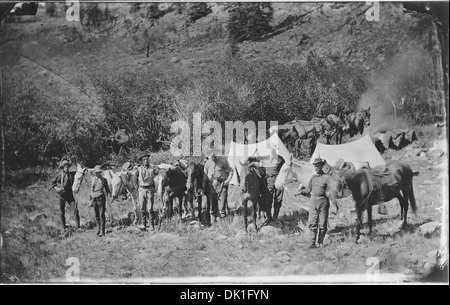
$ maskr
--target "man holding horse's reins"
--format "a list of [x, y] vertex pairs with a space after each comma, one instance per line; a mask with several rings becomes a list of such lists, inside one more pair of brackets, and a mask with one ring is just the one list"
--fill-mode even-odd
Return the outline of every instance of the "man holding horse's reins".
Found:
[[66, 201], [74, 212], [77, 230], [80, 228], [80, 217], [77, 205], [77, 203], [74, 198], [72, 187], [74, 180], [75, 172], [69, 172], [70, 167], [72, 164], [67, 160], [63, 160], [60, 165], [61, 173], [55, 177], [52, 183], [52, 188], [58, 193], [59, 197], [60, 217], [61, 217], [62, 229], [65, 233], [66, 227], [65, 211]]
[[[139, 158], [142, 163], [142, 165], [138, 167], [137, 172], [134, 183], [138, 186], [138, 194], [139, 209], [142, 214], [143, 224], [143, 229], [146, 230], [148, 222], [149, 213], [151, 217], [152, 230], [154, 230], [155, 221], [154, 200], [156, 190], [155, 186], [154, 179], [158, 174], [158, 169], [150, 167], [149, 159], [150, 155], [149, 153], [143, 153]], [[147, 205], [150, 201], [150, 207]]]
[[233, 177], [234, 171], [231, 167], [226, 159], [222, 157], [221, 149], [215, 148], [208, 151], [205, 155], [209, 158], [206, 162], [204, 168], [204, 172], [206, 175], [205, 184], [203, 189], [206, 191], [206, 195], [210, 200], [212, 208], [212, 215], [215, 222], [218, 217], [226, 217], [227, 201], [229, 183]]
[[319, 246], [323, 246], [323, 242], [327, 229], [328, 214], [330, 205], [326, 193], [328, 186], [331, 182], [331, 176], [324, 173], [323, 168], [326, 162], [320, 158], [316, 158], [313, 163], [315, 167], [316, 175], [313, 175], [309, 183], [307, 188], [300, 191], [300, 194], [304, 195], [311, 194], [310, 203], [310, 209], [309, 213], [308, 226], [311, 232], [311, 236], [309, 249], [316, 248], [316, 238], [318, 233], [318, 240]]

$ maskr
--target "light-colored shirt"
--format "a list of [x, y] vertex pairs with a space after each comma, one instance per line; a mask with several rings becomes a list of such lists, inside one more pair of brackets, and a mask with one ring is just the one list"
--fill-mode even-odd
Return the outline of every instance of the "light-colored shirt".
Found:
[[91, 197], [94, 198], [100, 197], [101, 195], [105, 195], [105, 196], [110, 193], [107, 181], [104, 177], [99, 178], [95, 176], [92, 178], [91, 185]]
[[229, 176], [229, 175], [234, 173], [234, 171], [230, 166], [227, 160], [223, 158], [218, 158], [216, 162], [215, 162], [211, 159], [208, 160], [205, 164], [204, 168], [204, 172], [208, 177], [211, 182], [215, 179], [216, 179], [220, 182], [226, 181]]
[[140, 166], [138, 169], [137, 173], [138, 183], [139, 187], [147, 187], [154, 186], [154, 179], [158, 174], [158, 170], [154, 168], [150, 167]]
[[331, 176], [327, 174], [323, 174], [317, 175], [316, 173], [311, 179], [308, 185], [308, 191], [311, 192], [311, 196], [316, 197], [325, 198], [326, 196], [326, 191], [331, 181]]

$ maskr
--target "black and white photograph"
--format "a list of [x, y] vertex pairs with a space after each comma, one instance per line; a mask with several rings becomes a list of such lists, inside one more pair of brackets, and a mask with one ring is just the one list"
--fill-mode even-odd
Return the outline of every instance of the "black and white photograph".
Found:
[[0, 206], [0, 285], [43, 284], [129, 284], [182, 285], [169, 296], [178, 303], [185, 301], [274, 300], [274, 292], [263, 285], [393, 284], [402, 285], [448, 284], [448, 221], [449, 1], [380, 2], [376, 1], [212, 2], [170, 1], [0, 1], [0, 159], [1, 163]]

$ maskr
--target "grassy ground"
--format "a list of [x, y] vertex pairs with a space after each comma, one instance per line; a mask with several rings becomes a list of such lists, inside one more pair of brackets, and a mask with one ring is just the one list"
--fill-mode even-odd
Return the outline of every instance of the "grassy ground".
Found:
[[[409, 157], [406, 161], [416, 170], [420, 171], [420, 175], [414, 178], [414, 187], [418, 208], [417, 215], [410, 214], [408, 230], [400, 233], [396, 230], [399, 224], [399, 207], [396, 200], [387, 203], [388, 216], [379, 215], [374, 207], [375, 233], [371, 239], [367, 234], [367, 228], [363, 228], [363, 241], [355, 245], [353, 233], [355, 215], [347, 209], [330, 219], [331, 225], [324, 249], [304, 250], [307, 243], [308, 233], [305, 226], [308, 213], [300, 207], [308, 204], [299, 198], [292, 198], [296, 185], [290, 184], [283, 200], [280, 221], [259, 233], [253, 231], [251, 224], [247, 235], [243, 231], [243, 216], [237, 213], [215, 224], [210, 228], [201, 228], [177, 217], [162, 224], [159, 232], [143, 232], [133, 226], [109, 225], [107, 235], [103, 238], [97, 238], [91, 224], [93, 220], [93, 209], [88, 207], [86, 185], [82, 185], [82, 191], [79, 197], [79, 206], [84, 230], [80, 232], [71, 231], [65, 236], [58, 235], [47, 222], [59, 223], [56, 195], [49, 190], [49, 180], [41, 180], [27, 187], [7, 187], [5, 193], [1, 211], [2, 255], [2, 281], [38, 282], [63, 281], [69, 267], [65, 265], [67, 258], [74, 257], [80, 261], [80, 280], [137, 281], [143, 279], [158, 281], [165, 281], [171, 278], [182, 281], [190, 277], [205, 276], [220, 280], [219, 276], [229, 276], [239, 280], [245, 277], [280, 276], [295, 276], [325, 274], [336, 275], [360, 273], [364, 275], [368, 268], [365, 261], [370, 257], [376, 257], [380, 263], [380, 273], [385, 274], [398, 273], [412, 280], [417, 280], [429, 271], [427, 253], [440, 247], [438, 234], [426, 238], [418, 233], [418, 227], [431, 220], [440, 221], [441, 217], [439, 208], [443, 205], [443, 191], [448, 183], [446, 156], [436, 159]], [[113, 212], [116, 217], [120, 217], [133, 210], [130, 201], [113, 203]], [[403, 155], [405, 151], [387, 151], [383, 157], [388, 160]], [[40, 220], [30, 221], [29, 216], [43, 213], [47, 216]], [[236, 201], [239, 190], [229, 199], [232, 203]], [[68, 209], [68, 222], [73, 224], [73, 217]], [[46, 174], [51, 178], [56, 171]]]

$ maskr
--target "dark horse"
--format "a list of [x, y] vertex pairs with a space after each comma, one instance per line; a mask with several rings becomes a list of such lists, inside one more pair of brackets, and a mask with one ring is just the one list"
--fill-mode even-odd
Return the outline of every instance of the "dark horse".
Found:
[[[187, 189], [185, 199], [185, 210], [190, 211], [191, 217], [195, 217], [194, 206], [193, 202], [195, 197], [198, 205], [198, 219], [201, 223], [202, 201], [202, 192], [204, 180], [204, 164], [196, 164], [195, 162], [191, 162], [186, 170], [186, 174], [187, 178], [186, 185]], [[207, 209], [209, 212], [209, 202], [207, 197]]]
[[258, 208], [266, 214], [267, 218], [263, 224], [259, 227], [267, 225], [272, 221], [271, 212], [272, 199], [269, 191], [267, 187], [265, 169], [251, 164], [252, 161], [257, 161], [250, 158], [247, 162], [243, 164], [241, 162], [242, 168], [239, 174], [239, 184], [242, 191], [241, 198], [244, 209], [244, 218], [245, 230], [247, 230], [248, 224], [248, 206], [247, 208], [248, 201], [251, 201], [253, 206], [253, 220], [256, 231], [258, 231], [257, 218], [257, 212]]
[[166, 170], [160, 170], [159, 175], [161, 182], [162, 192], [165, 199], [164, 202], [166, 214], [167, 219], [173, 217], [173, 199], [178, 198], [179, 205], [179, 209], [180, 217], [182, 216], [182, 210], [183, 198], [185, 194], [186, 190], [186, 177], [184, 173], [181, 168], [177, 167], [173, 167]]
[[374, 170], [362, 169], [357, 171], [351, 170], [345, 170], [337, 171], [341, 180], [342, 184], [337, 184], [341, 191], [343, 186], [351, 190], [354, 201], [357, 215], [357, 219], [356, 242], [359, 239], [362, 222], [362, 212], [367, 209], [368, 219], [369, 233], [372, 233], [372, 206], [382, 202], [387, 202], [395, 198], [399, 200], [401, 211], [400, 218], [403, 220], [402, 229], [407, 227], [408, 199], [414, 214], [417, 210], [413, 188], [413, 176], [419, 174], [413, 172], [409, 165], [399, 162], [392, 162], [386, 166], [386, 169], [381, 173]]
[[359, 133], [362, 135], [364, 130], [365, 125], [366, 127], [370, 126], [370, 106], [366, 109], [361, 108], [361, 109], [362, 110], [357, 113], [353, 112], [348, 115], [347, 120], [349, 126], [349, 130], [350, 138]]

